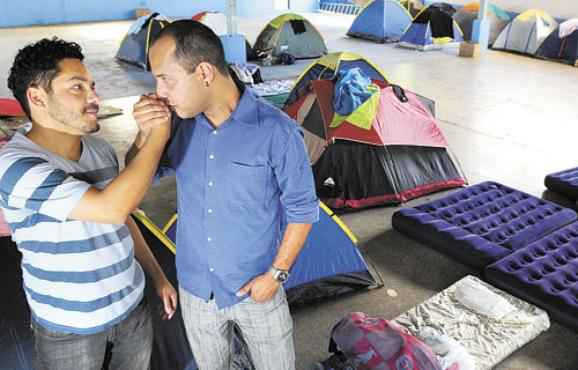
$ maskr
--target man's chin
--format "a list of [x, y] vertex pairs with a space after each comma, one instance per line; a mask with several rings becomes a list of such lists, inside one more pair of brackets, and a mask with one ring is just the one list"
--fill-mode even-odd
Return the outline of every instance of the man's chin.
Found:
[[96, 124], [92, 125], [85, 130], [86, 133], [89, 134], [95, 133], [99, 131], [100, 130], [100, 126], [97, 122]]
[[79, 125], [78, 130], [82, 132], [83, 136], [85, 134], [90, 134], [98, 132], [100, 129], [100, 125], [97, 120], [93, 122], [84, 122], [80, 127]]
[[195, 114], [191, 112], [185, 112], [175, 107], [173, 111], [180, 119], [188, 119], [193, 118], [198, 114]]

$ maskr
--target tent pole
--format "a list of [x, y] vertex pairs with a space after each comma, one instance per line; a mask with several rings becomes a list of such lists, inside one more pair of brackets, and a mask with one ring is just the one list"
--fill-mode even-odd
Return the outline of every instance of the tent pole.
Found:
[[226, 13], [227, 23], [227, 31], [228, 35], [231, 35], [237, 33], [237, 26], [236, 11], [237, 1], [235, 0], [227, 0], [227, 9]]
[[489, 4], [489, 0], [480, 0], [480, 7], [478, 17], [474, 22], [472, 36], [472, 40], [480, 45], [481, 50], [487, 49], [489, 40], [490, 28], [490, 24], [487, 16]]
[[237, 0], [227, 0], [226, 4], [227, 34], [223, 36], [220, 36], [225, 53], [225, 58], [228, 63], [244, 64], [247, 62], [246, 57], [246, 48], [244, 36], [237, 33], [237, 21], [236, 17], [237, 7]]

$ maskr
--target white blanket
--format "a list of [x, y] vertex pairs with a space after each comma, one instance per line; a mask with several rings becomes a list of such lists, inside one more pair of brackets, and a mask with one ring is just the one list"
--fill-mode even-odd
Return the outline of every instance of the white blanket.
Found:
[[[549, 328], [550, 324], [549, 318], [546, 312], [530, 304], [512, 296], [472, 276], [468, 276], [398, 317], [393, 321], [406, 328], [414, 335], [418, 335], [421, 330], [428, 327], [436, 328], [440, 334], [445, 334], [462, 345], [474, 359], [476, 370], [487, 370], [491, 369], [515, 351]], [[463, 300], [465, 291], [471, 292], [473, 287], [482, 290], [486, 298], [493, 293], [500, 297], [498, 301], [506, 300], [500, 304], [502, 308], [501, 313], [494, 312], [490, 313], [487, 309], [480, 309], [486, 313], [477, 312], [474, 305], [467, 306], [461, 303], [458, 297]]]

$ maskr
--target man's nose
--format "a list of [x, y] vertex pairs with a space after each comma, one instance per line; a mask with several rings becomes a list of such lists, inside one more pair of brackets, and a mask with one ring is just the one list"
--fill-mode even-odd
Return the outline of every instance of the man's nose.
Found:
[[161, 98], [166, 99], [168, 96], [168, 91], [163, 83], [157, 83], [156, 88], [156, 93], [159, 98]]
[[99, 104], [100, 102], [100, 98], [96, 91], [93, 89], [92, 89], [87, 98], [87, 102], [90, 104]]

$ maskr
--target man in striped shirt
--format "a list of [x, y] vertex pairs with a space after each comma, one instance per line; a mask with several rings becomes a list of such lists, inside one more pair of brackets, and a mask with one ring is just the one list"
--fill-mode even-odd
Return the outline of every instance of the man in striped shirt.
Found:
[[21, 253], [24, 289], [31, 310], [38, 369], [102, 369], [107, 347], [113, 347], [109, 369], [148, 369], [152, 343], [152, 328], [147, 305], [143, 300], [144, 270], [149, 273], [164, 304], [165, 315], [171, 316], [176, 306], [176, 292], [164, 275], [130, 215], [147, 191], [170, 132], [169, 112], [166, 108], [150, 109], [144, 120], [154, 126], [154, 135], [131, 164], [119, 174], [117, 160], [113, 150], [106, 142], [87, 135], [98, 130], [97, 116], [99, 100], [92, 77], [83, 64], [83, 56], [79, 45], [56, 39], [44, 39], [19, 51], [10, 72], [8, 85], [32, 122], [32, 128], [26, 135], [18, 134], [0, 151], [0, 205]]

